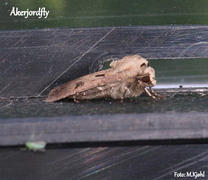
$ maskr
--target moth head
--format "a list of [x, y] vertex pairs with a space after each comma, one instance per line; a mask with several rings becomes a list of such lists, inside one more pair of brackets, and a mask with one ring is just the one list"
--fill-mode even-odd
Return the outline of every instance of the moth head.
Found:
[[124, 57], [120, 60], [115, 61], [111, 62], [110, 66], [117, 72], [125, 71], [128, 72], [128, 76], [131, 77], [138, 76], [136, 75], [141, 75], [143, 74], [145, 69], [149, 67], [148, 61], [140, 56], [138, 55], [132, 55], [130, 56], [126, 56]]
[[145, 59], [142, 57], [138, 55], [134, 55], [130, 56], [126, 56], [131, 58], [128, 59], [130, 59], [129, 62], [131, 61], [132, 63], [132, 68], [133, 66], [132, 70], [134, 67], [137, 72], [137, 75], [141, 75], [145, 73], [144, 72], [149, 66], [149, 62]]
[[155, 85], [156, 85], [155, 72], [155, 70], [151, 67], [150, 66], [144, 70], [144, 74], [149, 74], [149, 81], [147, 83], [149, 87], [151, 87]]

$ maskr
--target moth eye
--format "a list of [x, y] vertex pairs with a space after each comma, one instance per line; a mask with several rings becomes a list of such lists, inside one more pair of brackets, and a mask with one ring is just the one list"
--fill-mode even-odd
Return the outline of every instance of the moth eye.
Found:
[[143, 64], [142, 63], [140, 67], [143, 67], [147, 65], [144, 63]]
[[147, 66], [149, 67], [150, 66], [148, 62]]

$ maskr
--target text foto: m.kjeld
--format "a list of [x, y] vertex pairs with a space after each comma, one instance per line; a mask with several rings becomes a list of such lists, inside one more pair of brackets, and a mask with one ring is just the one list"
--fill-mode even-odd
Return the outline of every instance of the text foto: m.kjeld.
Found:
[[200, 177], [205, 177], [205, 171], [200, 171], [198, 172], [174, 172], [173, 175], [175, 178], [180, 178], [191, 177], [195, 179], [199, 178]]

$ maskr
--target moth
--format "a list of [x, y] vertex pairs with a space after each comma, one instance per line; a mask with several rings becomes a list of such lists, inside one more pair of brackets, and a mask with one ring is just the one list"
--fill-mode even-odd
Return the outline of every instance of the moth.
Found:
[[[52, 89], [47, 98], [46, 97], [46, 102], [52, 102], [67, 98], [73, 99], [75, 101], [84, 100], [99, 99], [106, 98], [121, 99], [121, 100], [125, 98], [136, 97], [140, 95], [145, 92], [154, 99], [158, 95], [150, 88], [156, 84], [155, 75], [155, 71], [149, 64], [147, 60], [138, 55], [129, 55], [131, 56], [126, 56], [119, 60], [113, 61], [109, 64], [111, 68], [86, 75], [68, 82]], [[148, 92], [147, 87], [151, 89]]]

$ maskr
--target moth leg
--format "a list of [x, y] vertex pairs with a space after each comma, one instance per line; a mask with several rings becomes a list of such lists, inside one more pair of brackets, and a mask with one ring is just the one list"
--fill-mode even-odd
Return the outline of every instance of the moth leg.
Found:
[[151, 86], [150, 88], [150, 92], [156, 97], [163, 98], [165, 97], [165, 95], [161, 95], [152, 90]]
[[130, 86], [131, 88], [131, 83], [130, 85], [125, 87], [124, 89], [125, 89], [123, 94], [121, 98], [121, 99], [122, 104], [124, 99], [125, 99], [125, 94], [126, 96], [127, 91], [129, 91]]
[[81, 101], [76, 100], [78, 99], [74, 99], [73, 98], [74, 102], [79, 103]]
[[149, 88], [151, 93], [155, 96], [161, 96], [158, 94], [154, 91], [153, 90], [150, 86]]
[[76, 95], [74, 95], [73, 98], [74, 102], [78, 103], [80, 102], [76, 99]]
[[125, 90], [121, 98], [122, 99], [124, 99], [125, 96], [128, 89], [129, 88], [125, 87]]
[[157, 98], [149, 92], [145, 87], [144, 90], [148, 95], [154, 99]]
[[121, 103], [124, 103], [124, 98], [127, 91], [127, 90], [126, 88], [120, 100]]

